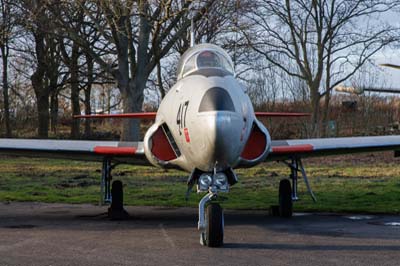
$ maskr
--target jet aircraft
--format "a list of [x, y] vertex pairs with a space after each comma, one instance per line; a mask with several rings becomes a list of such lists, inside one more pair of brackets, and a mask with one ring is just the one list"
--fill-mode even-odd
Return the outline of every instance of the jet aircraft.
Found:
[[[362, 87], [346, 86], [340, 85], [335, 87], [335, 91], [341, 92], [350, 93], [359, 95], [364, 93], [366, 91], [371, 92], [390, 93], [400, 93], [400, 89], [398, 88], [382, 88], [366, 87]], [[384, 64], [380, 64], [380, 66], [392, 68], [396, 69], [400, 69], [400, 65], [393, 64], [389, 63], [382, 63]]]
[[262, 116], [304, 116], [304, 114], [270, 113], [254, 113], [252, 103], [235, 77], [233, 64], [228, 54], [221, 48], [212, 44], [200, 44], [192, 47], [180, 58], [177, 71], [177, 81], [162, 101], [156, 113], [141, 113], [95, 116], [99, 117], [120, 117], [144, 119], [155, 119], [154, 124], [147, 131], [143, 141], [139, 142], [12, 139], [0, 139], [0, 154], [27, 156], [103, 161], [101, 185], [104, 201], [111, 204], [111, 211], [120, 210], [122, 206], [122, 185], [116, 181], [111, 185], [111, 171], [116, 164], [127, 163], [142, 165], [152, 165], [165, 168], [177, 168], [188, 172], [188, 192], [196, 185], [198, 193], [206, 193], [200, 201], [198, 209], [198, 227], [201, 244], [211, 247], [223, 246], [224, 228], [224, 220], [223, 211], [218, 202], [221, 193], [225, 193], [239, 180], [234, 169], [254, 166], [266, 161], [277, 161], [284, 162], [290, 170], [290, 177], [279, 181], [279, 214], [284, 217], [292, 217], [292, 203], [298, 199], [297, 192], [298, 176], [303, 177], [311, 195], [315, 199], [308, 182], [306, 172], [301, 159], [310, 156], [320, 156], [371, 151], [400, 150], [400, 136], [356, 137], [346, 138], [306, 139], [272, 141], [268, 129], [256, 118]]

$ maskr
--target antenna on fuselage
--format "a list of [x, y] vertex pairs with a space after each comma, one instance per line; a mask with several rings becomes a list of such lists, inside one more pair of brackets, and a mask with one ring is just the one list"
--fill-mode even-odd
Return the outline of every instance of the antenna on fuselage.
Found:
[[[240, 3], [239, 0], [237, 0], [235, 4], [235, 10], [236, 16], [234, 19], [234, 39], [235, 37], [234, 46], [233, 63], [234, 70], [236, 70], [237, 58], [237, 49], [238, 35], [239, 11], [239, 7]], [[236, 71], [235, 72], [236, 74]]]
[[194, 26], [194, 21], [192, 17], [191, 21], [190, 34], [190, 47], [192, 47], [195, 45], [195, 41]]

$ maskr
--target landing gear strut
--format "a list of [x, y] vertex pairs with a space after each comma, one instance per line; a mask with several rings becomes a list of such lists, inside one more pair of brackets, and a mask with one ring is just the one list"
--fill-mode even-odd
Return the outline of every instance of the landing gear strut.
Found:
[[112, 177], [111, 173], [112, 169], [117, 165], [112, 163], [110, 158], [104, 158], [103, 163], [102, 171], [101, 190], [101, 205], [107, 204], [111, 204], [108, 210], [108, 217], [113, 220], [120, 220], [129, 217], [128, 213], [124, 210], [123, 205], [123, 185], [121, 181], [115, 180], [111, 186]]
[[[205, 246], [212, 247], [220, 247], [223, 245], [224, 227], [224, 218], [223, 211], [220, 205], [214, 202], [209, 202], [214, 199], [218, 196], [210, 191], [208, 194], [203, 197], [199, 204], [199, 218], [198, 229], [201, 231], [200, 236], [200, 243]], [[207, 203], [209, 203], [207, 206], [205, 212], [205, 207]]]
[[101, 184], [101, 192], [100, 205], [108, 204], [112, 202], [111, 186], [111, 182], [112, 178], [111, 172], [115, 165], [112, 165], [111, 159], [107, 158], [104, 158], [103, 161], [102, 169]]
[[290, 178], [292, 181], [292, 200], [295, 201], [299, 200], [297, 193], [298, 189], [298, 172], [300, 172], [303, 178], [306, 185], [308, 191], [313, 201], [315, 202], [317, 201], [309, 183], [305, 170], [302, 163], [301, 158], [296, 157], [291, 159], [291, 163], [285, 162], [284, 163], [290, 168], [291, 172]]

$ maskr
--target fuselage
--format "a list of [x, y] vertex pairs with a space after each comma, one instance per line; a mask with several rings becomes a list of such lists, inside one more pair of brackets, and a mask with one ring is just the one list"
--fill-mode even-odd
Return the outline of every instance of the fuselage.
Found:
[[[270, 140], [268, 132], [264, 126], [257, 121], [250, 99], [245, 93], [242, 86], [235, 78], [233, 73], [227, 64], [231, 64], [230, 59], [222, 49], [213, 45], [205, 44], [192, 48], [188, 55], [182, 57], [179, 67], [182, 71], [178, 75], [178, 81], [170, 90], [160, 104], [155, 123], [145, 135], [145, 148], [148, 159], [154, 164], [162, 166], [174, 166], [189, 171], [196, 169], [204, 172], [223, 171], [228, 168], [234, 168], [241, 164], [254, 164], [266, 158], [270, 148]], [[249, 159], [242, 156], [255, 124], [265, 137], [265, 146], [262, 151]], [[203, 53], [209, 57], [205, 52], [214, 52], [217, 56], [224, 57], [226, 68], [222, 63], [222, 67], [194, 66], [190, 69], [186, 64], [194, 64], [191, 60], [199, 64], [199, 58]], [[168, 154], [162, 154], [166, 151], [155, 150], [154, 145], [164, 149], [167, 144], [171, 146]], [[169, 143], [162, 140], [162, 132]]]

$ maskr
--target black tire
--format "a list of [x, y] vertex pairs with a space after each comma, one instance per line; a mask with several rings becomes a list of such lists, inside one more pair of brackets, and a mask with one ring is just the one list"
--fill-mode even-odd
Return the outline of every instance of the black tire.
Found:
[[289, 218], [292, 217], [293, 211], [293, 207], [291, 191], [291, 185], [290, 180], [286, 179], [284, 179], [280, 181], [279, 188], [279, 213], [281, 217]]
[[112, 197], [111, 208], [114, 210], [123, 210], [123, 185], [121, 181], [117, 180], [112, 183], [112, 186], [111, 193]]
[[208, 247], [221, 247], [223, 244], [224, 226], [224, 222], [223, 211], [221, 207], [218, 203], [212, 203], [207, 206], [206, 213], [206, 223], [207, 223], [205, 235], [206, 239], [206, 243]]
[[117, 180], [112, 183], [112, 186], [111, 192], [112, 200], [111, 205], [108, 209], [108, 217], [112, 220], [122, 220], [127, 219], [129, 218], [129, 214], [127, 213], [123, 207], [123, 185], [121, 181]]

